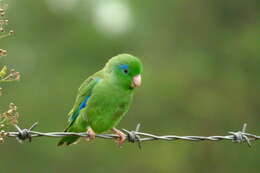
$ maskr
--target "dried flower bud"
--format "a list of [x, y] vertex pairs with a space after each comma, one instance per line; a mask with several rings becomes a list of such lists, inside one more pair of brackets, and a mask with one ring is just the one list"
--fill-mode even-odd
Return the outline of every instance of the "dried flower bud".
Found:
[[14, 103], [10, 103], [9, 105], [9, 109], [10, 107], [11, 109], [16, 108], [16, 105]]
[[10, 103], [9, 105], [9, 109], [5, 112], [1, 114], [0, 115], [1, 120], [3, 123], [3, 119], [5, 124], [5, 125], [10, 124], [18, 124], [19, 113], [17, 111], [17, 107], [14, 103]]
[[20, 73], [19, 72], [15, 72], [14, 75], [14, 80], [18, 80], [16, 81], [20, 80]]
[[5, 56], [7, 53], [7, 51], [3, 49], [0, 49], [0, 56]]
[[0, 12], [0, 15], [2, 18], [5, 14], [4, 10], [3, 12]]

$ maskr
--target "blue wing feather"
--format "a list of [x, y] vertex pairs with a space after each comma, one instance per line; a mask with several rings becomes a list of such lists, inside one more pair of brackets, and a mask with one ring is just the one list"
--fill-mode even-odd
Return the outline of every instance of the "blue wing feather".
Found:
[[80, 109], [79, 107], [80, 110], [86, 107], [87, 105], [87, 101], [89, 100], [90, 96], [87, 96], [84, 101], [80, 104]]
[[[94, 85], [101, 81], [101, 78], [100, 77], [96, 77], [96, 79], [95, 77], [93, 81], [92, 79], [92, 85], [90, 81], [88, 81], [88, 88], [91, 84], [92, 87], [87, 89], [90, 89], [84, 92], [88, 92], [83, 101], [79, 104], [77, 109], [75, 109], [71, 115], [68, 120], [69, 121], [69, 125], [70, 127], [80, 114], [80, 111], [86, 107], [87, 107], [87, 103], [91, 96], [91, 93]], [[84, 88], [82, 89], [82, 87], [81, 86], [79, 90], [80, 90], [84, 90]]]
[[79, 109], [70, 117], [69, 121], [71, 121], [71, 122], [75, 120], [76, 120], [76, 119], [78, 116], [80, 112], [80, 110], [81, 110], [87, 106], [87, 103], [90, 97], [91, 96], [86, 96], [86, 97], [80, 105]]

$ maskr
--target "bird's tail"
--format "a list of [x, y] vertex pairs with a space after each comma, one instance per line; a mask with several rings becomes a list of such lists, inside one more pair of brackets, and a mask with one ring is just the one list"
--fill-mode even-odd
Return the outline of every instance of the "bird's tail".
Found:
[[[68, 147], [68, 145], [76, 143], [79, 139], [79, 137], [77, 136], [66, 136], [64, 137], [58, 142], [57, 146], [67, 145]], [[65, 129], [64, 132], [71, 132], [72, 131], [71, 127], [69, 127]]]

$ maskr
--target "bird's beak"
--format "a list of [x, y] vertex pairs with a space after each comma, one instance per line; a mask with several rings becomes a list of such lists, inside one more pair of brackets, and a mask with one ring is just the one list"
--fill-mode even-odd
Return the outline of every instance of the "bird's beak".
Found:
[[142, 80], [141, 79], [141, 75], [140, 74], [133, 77], [132, 86], [134, 88], [142, 86], [141, 85]]

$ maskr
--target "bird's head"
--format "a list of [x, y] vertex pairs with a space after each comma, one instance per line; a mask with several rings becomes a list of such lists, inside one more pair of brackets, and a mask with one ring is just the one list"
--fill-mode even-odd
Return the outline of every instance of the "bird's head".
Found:
[[137, 58], [131, 55], [127, 54], [120, 54], [110, 59], [107, 63], [105, 67], [105, 71], [109, 74], [113, 81], [125, 88], [130, 89], [132, 89], [140, 86], [141, 84], [141, 76], [143, 69], [141, 61]]

